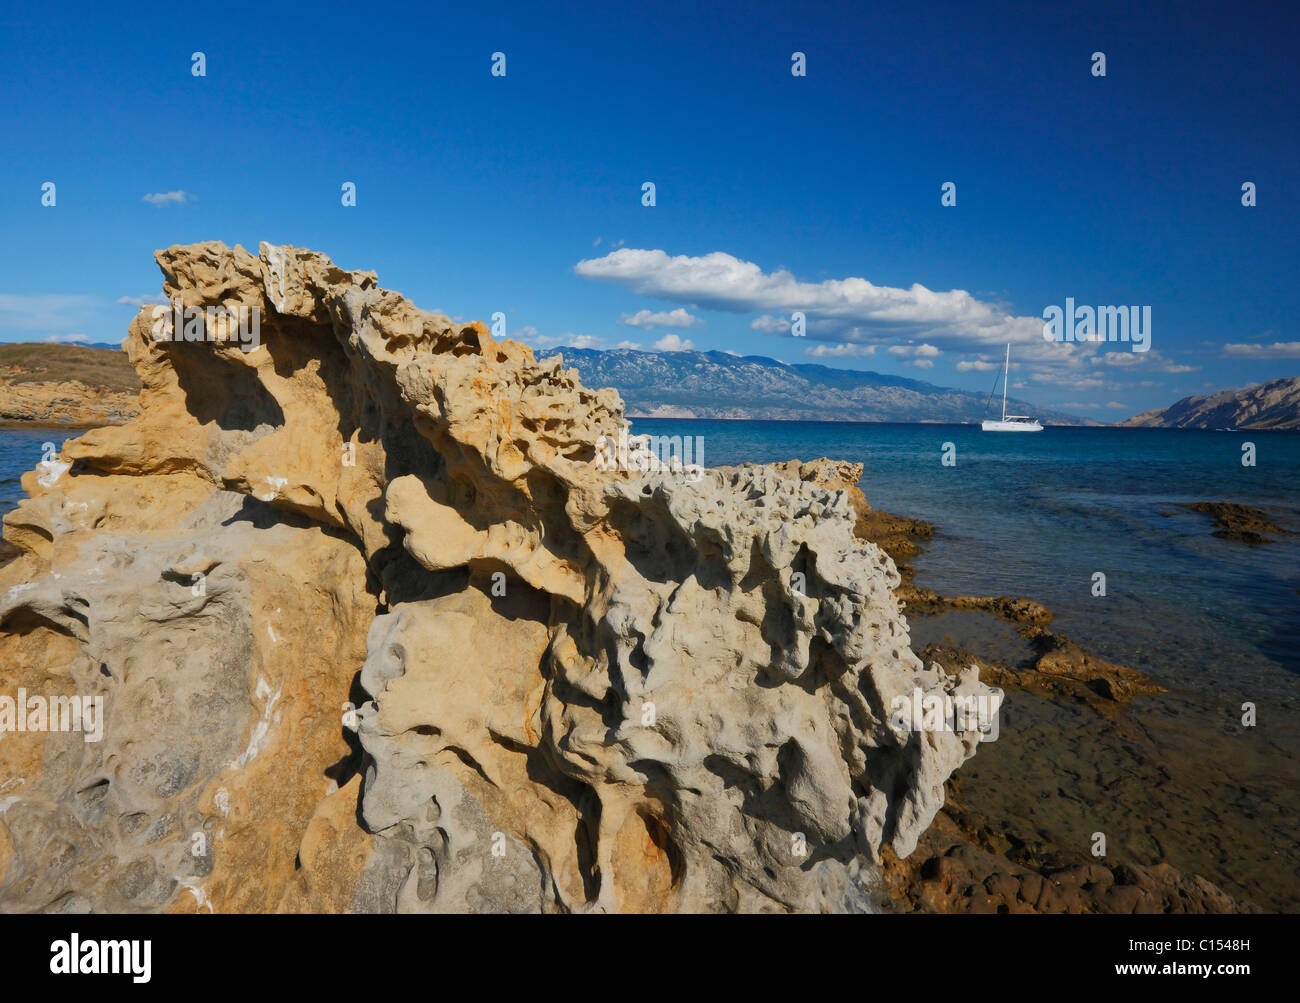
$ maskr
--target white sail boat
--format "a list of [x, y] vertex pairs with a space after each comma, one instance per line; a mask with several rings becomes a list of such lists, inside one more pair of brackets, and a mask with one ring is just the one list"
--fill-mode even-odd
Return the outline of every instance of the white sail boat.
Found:
[[1010, 432], [1034, 432], [1043, 430], [1043, 426], [1034, 418], [1027, 416], [1007, 415], [1006, 410], [1007, 385], [1009, 374], [1009, 360], [1010, 344], [1008, 343], [1004, 370], [1002, 412], [1002, 420], [982, 420], [982, 430], [987, 431]]

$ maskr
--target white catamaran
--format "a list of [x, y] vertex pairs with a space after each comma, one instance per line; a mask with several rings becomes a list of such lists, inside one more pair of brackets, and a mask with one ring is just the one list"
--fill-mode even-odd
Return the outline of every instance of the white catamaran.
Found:
[[1012, 432], [1034, 432], [1043, 430], [1043, 426], [1034, 418], [1026, 416], [1007, 415], [1006, 408], [1007, 385], [1009, 374], [1009, 360], [1010, 344], [1008, 343], [1004, 370], [1003, 387], [1002, 420], [982, 420], [982, 430], [987, 431]]

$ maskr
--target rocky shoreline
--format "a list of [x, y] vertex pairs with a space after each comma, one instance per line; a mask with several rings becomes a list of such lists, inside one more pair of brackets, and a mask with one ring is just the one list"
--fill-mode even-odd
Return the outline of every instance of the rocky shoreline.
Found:
[[1290, 532], [1271, 522], [1264, 511], [1252, 506], [1221, 501], [1185, 503], [1179, 506], [1210, 516], [1214, 519], [1213, 536], [1254, 545], [1272, 542], [1264, 533], [1283, 534]]
[[0, 428], [84, 429], [125, 423], [140, 415], [139, 380], [123, 353], [104, 349], [84, 348], [76, 345], [20, 343], [0, 345]]
[[[947, 780], [944, 805], [910, 857], [885, 854], [882, 871], [895, 906], [903, 911], [953, 913], [1228, 913], [1260, 911], [1252, 901], [1234, 898], [1200, 876], [1183, 872], [1164, 862], [1151, 865], [1080, 860], [1080, 852], [1069, 853], [1043, 839], [1028, 819], [994, 817], [964, 793], [961, 772]], [[947, 597], [915, 585], [911, 562], [934, 537], [935, 528], [925, 521], [874, 510], [858, 487], [863, 465], [824, 459], [773, 465], [781, 473], [848, 492], [856, 517], [855, 532], [889, 554], [901, 574], [895, 592], [912, 628], [913, 644], [922, 659], [949, 668], [977, 664], [981, 680], [1004, 689], [1082, 705], [1095, 715], [1121, 715], [1138, 698], [1167, 691], [1137, 670], [1093, 656], [1071, 638], [1047, 629], [1054, 616], [1045, 606], [1026, 598], [965, 596]], [[1024, 645], [999, 644], [1001, 657], [987, 658], [968, 648], [929, 642], [917, 645], [916, 634], [925, 624], [949, 613], [973, 611], [999, 619]]]
[[[1168, 864], [1108, 864], [1101, 860], [1079, 863], [1080, 852], [1067, 853], [1043, 839], [1028, 819], [1000, 817], [994, 820], [963, 792], [960, 774], [948, 781], [944, 807], [921, 841], [919, 851], [907, 859], [889, 858], [886, 867], [891, 893], [902, 908], [922, 912], [1223, 913], [1260, 911], [1251, 901], [1234, 898], [1200, 876], [1182, 872]], [[1030, 648], [1018, 661], [985, 658], [971, 649], [930, 642], [917, 650], [923, 659], [948, 666], [976, 664], [982, 680], [1010, 692], [1032, 693], [1051, 700], [1079, 703], [1097, 715], [1123, 715], [1136, 698], [1166, 691], [1138, 670], [1093, 656], [1071, 638], [1047, 629], [1053, 614], [1033, 600], [998, 597], [945, 597], [912, 584], [912, 568], [899, 564], [905, 578], [897, 592], [916, 634], [920, 619], [940, 616], [946, 611], [979, 610], [1006, 621]], [[919, 553], [918, 540], [931, 540], [934, 528], [928, 526], [909, 541]], [[888, 551], [893, 539], [887, 536], [881, 544]]]

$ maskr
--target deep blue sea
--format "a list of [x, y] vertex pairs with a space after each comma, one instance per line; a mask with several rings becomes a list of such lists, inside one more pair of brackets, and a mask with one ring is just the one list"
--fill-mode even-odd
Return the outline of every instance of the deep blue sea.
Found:
[[82, 430], [16, 430], [0, 428], [0, 515], [14, 508], [25, 495], [21, 488], [20, 479], [23, 474], [34, 469], [43, 457], [42, 447], [44, 443], [52, 443], [56, 452], [61, 448], [63, 443], [82, 434]]

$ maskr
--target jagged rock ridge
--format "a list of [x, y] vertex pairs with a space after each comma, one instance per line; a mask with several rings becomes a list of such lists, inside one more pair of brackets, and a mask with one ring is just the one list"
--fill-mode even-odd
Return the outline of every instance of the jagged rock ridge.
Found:
[[673, 474], [597, 470], [597, 439], [622, 429], [622, 400], [523, 346], [419, 310], [365, 272], [342, 270], [318, 252], [262, 244], [258, 255], [211, 242], [157, 252], [168, 300], [261, 309], [261, 348], [152, 340], [149, 307], [133, 321], [125, 347], [143, 383], [138, 420], [87, 433], [23, 481], [31, 498], [4, 518], [4, 534], [21, 555], [0, 570], [0, 690], [103, 696], [104, 740], [91, 744], [75, 733], [8, 733], [0, 743], [0, 907], [9, 910], [652, 911], [869, 909], [880, 848], [907, 855], [941, 804], [944, 779], [976, 750], [978, 733], [904, 730], [888, 719], [893, 700], [913, 693], [994, 696], [971, 669], [953, 677], [916, 659], [891, 589], [899, 580], [889, 556], [855, 536], [849, 493], [765, 467], [709, 471], [696, 484]]
[[1204, 429], [1300, 429], [1300, 377], [1278, 379], [1236, 390], [1225, 390], [1211, 395], [1186, 397], [1167, 408], [1148, 411], [1120, 422], [1120, 426]]

